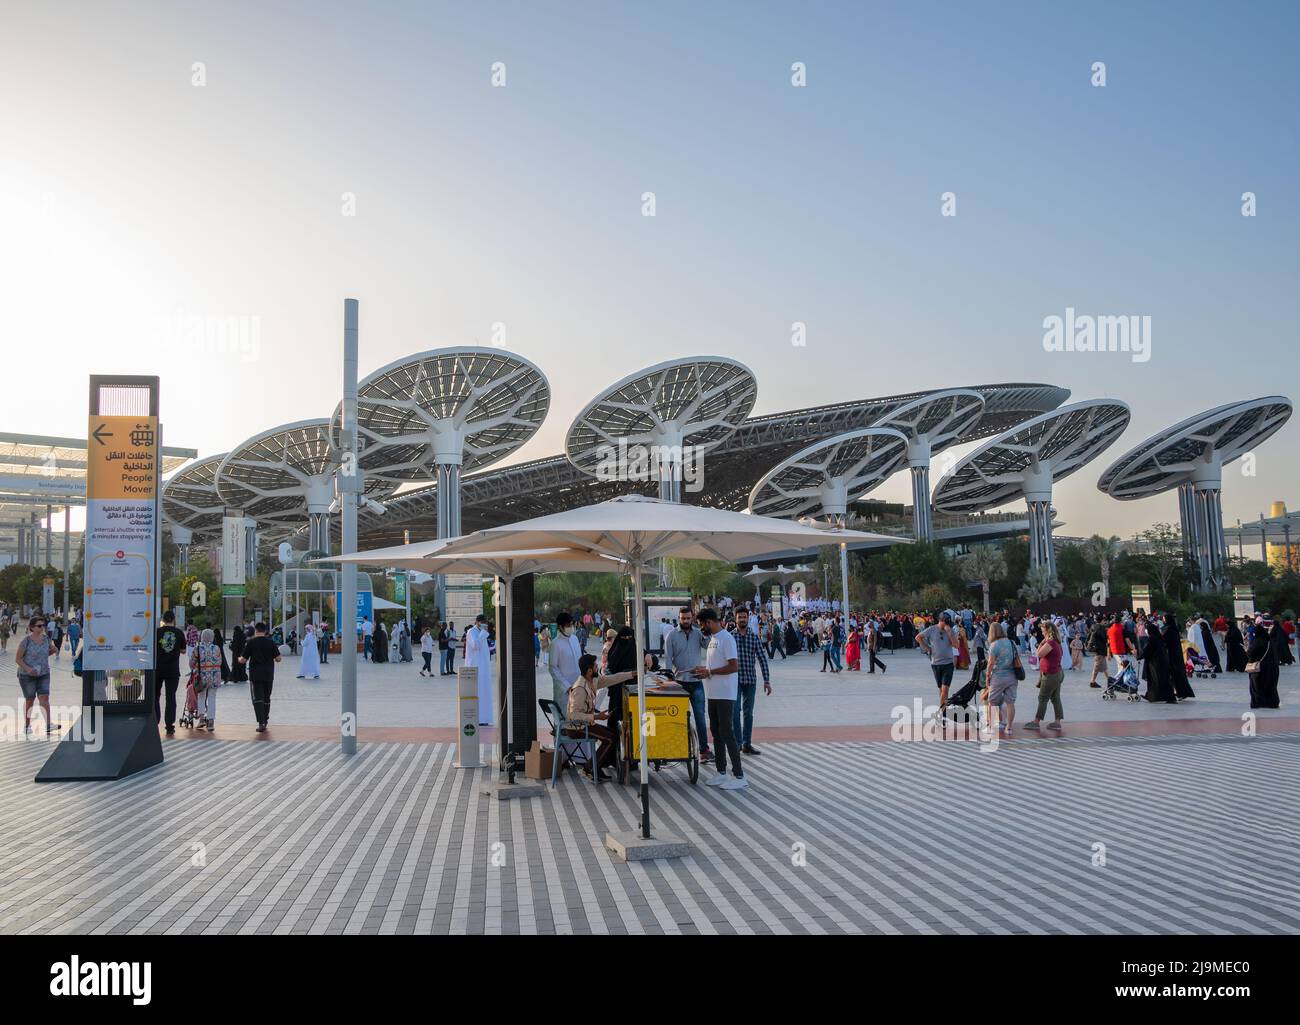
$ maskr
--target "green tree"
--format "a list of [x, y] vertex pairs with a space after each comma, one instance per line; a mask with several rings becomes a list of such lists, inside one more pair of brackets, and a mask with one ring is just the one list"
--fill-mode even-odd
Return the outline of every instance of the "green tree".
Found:
[[1064, 592], [1076, 597], [1086, 597], [1091, 593], [1093, 585], [1100, 577], [1099, 568], [1095, 562], [1090, 561], [1082, 546], [1074, 545], [1064, 545], [1057, 554], [1057, 572]]
[[1058, 595], [1061, 590], [1060, 582], [1048, 567], [1043, 565], [1030, 568], [1025, 577], [1024, 583], [1017, 593], [1019, 597], [1031, 604], [1047, 600]]
[[666, 560], [669, 579], [673, 581], [674, 586], [689, 589], [693, 595], [712, 595], [722, 593], [736, 572], [733, 564], [716, 560], [702, 560], [670, 558]]
[[959, 560], [958, 565], [960, 571], [965, 578], [978, 583], [982, 588], [983, 610], [987, 614], [990, 610], [990, 594], [992, 581], [1004, 578], [1007, 572], [1006, 560], [1003, 551], [992, 546], [983, 545], [973, 548], [971, 552]]
[[1103, 537], [1094, 533], [1082, 545], [1085, 555], [1098, 565], [1104, 594], [1108, 599], [1111, 593], [1110, 589], [1111, 569], [1113, 564], [1121, 551], [1119, 538], [1115, 536]]
[[1183, 565], [1183, 548], [1181, 530], [1171, 523], [1158, 523], [1140, 533], [1139, 537], [1145, 543], [1143, 555], [1148, 567], [1155, 577], [1161, 592], [1168, 595], [1171, 583]]

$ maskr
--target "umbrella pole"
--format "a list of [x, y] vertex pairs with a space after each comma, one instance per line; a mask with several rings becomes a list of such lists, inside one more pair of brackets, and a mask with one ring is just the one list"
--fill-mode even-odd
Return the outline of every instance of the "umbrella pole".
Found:
[[502, 634], [508, 639], [505, 646], [506, 672], [506, 728], [507, 744], [506, 763], [508, 784], [515, 784], [516, 765], [515, 767], [513, 707], [513, 645], [512, 620], [513, 598], [512, 588], [514, 576], [506, 576], [504, 592], [505, 598]]
[[650, 839], [650, 808], [649, 785], [648, 745], [644, 729], [646, 705], [644, 670], [644, 640], [642, 572], [641, 562], [637, 561], [633, 566], [634, 598], [633, 609], [636, 644], [635, 667], [637, 676], [638, 718], [635, 728], [639, 731], [640, 747], [640, 786], [642, 809], [642, 838]]

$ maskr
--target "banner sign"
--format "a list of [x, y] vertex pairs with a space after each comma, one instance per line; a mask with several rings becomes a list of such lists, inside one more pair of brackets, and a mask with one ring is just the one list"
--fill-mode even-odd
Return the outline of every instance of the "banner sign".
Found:
[[[355, 621], [359, 629], [364, 617], [374, 622], [373, 601], [373, 595], [371, 591], [357, 590], [356, 597]], [[342, 591], [336, 591], [336, 599], [335, 608], [338, 612], [338, 625], [341, 630], [344, 620], [341, 610], [344, 608], [343, 601]]]
[[1233, 586], [1234, 616], [1239, 619], [1244, 616], [1254, 617], [1256, 611], [1255, 606], [1253, 586]]
[[16, 494], [75, 500], [78, 505], [85, 494], [85, 482], [79, 477], [46, 476], [40, 470], [29, 474], [16, 474], [0, 473], [0, 492], [10, 492]]
[[223, 515], [222, 528], [221, 578], [223, 585], [244, 585], [246, 581], [246, 542], [245, 519], [241, 512], [235, 515]]
[[85, 531], [85, 636], [82, 667], [95, 670], [154, 669], [154, 623], [153, 619], [159, 461], [158, 422], [156, 417], [97, 415], [89, 417], [87, 451], [87, 521]]
[[395, 573], [393, 578], [394, 586], [394, 595], [393, 599], [394, 603], [405, 604], [407, 596], [407, 574], [403, 572]]
[[42, 611], [47, 615], [55, 612], [54, 599], [54, 586], [55, 582], [53, 578], [43, 577], [42, 598]]
[[446, 574], [445, 579], [446, 603], [444, 618], [454, 623], [471, 624], [484, 611], [482, 590], [483, 578], [482, 574]]

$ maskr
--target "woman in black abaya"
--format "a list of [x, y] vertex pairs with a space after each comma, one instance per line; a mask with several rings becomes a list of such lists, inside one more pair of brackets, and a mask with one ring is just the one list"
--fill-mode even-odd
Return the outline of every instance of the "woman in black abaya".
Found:
[[245, 636], [242, 627], [237, 623], [232, 632], [231, 649], [231, 682], [241, 683], [247, 681], [247, 671], [245, 665], [240, 662], [245, 646]]
[[381, 622], [377, 622], [373, 636], [371, 663], [389, 663], [389, 637]]
[[1209, 660], [1214, 673], [1222, 672], [1221, 663], [1217, 645], [1210, 626], [1203, 616], [1199, 622], [1199, 627], [1202, 644], [1198, 645]]
[[1278, 664], [1280, 666], [1293, 664], [1295, 660], [1291, 653], [1287, 635], [1282, 620], [1275, 620], [1271, 633]]
[[1182, 700], [1196, 697], [1187, 679], [1182, 643], [1182, 631], [1174, 613], [1170, 612], [1165, 615], [1165, 625], [1163, 634], [1169, 662], [1169, 678], [1176, 698]]
[[1246, 653], [1245, 640], [1236, 619], [1229, 619], [1225, 639], [1226, 667], [1228, 672], [1244, 672], [1246, 663]]
[[[607, 674], [621, 673], [635, 670], [637, 653], [634, 627], [624, 626], [618, 629], [615, 639], [610, 647], [607, 662]], [[609, 702], [608, 707], [609, 717], [606, 724], [613, 728], [618, 728], [622, 733], [625, 701], [625, 684], [618, 684], [608, 688]]]
[[1275, 639], [1272, 634], [1280, 629], [1265, 619], [1256, 624], [1255, 637], [1247, 654], [1248, 662], [1257, 665], [1257, 671], [1250, 673], [1250, 705], [1251, 709], [1264, 708], [1277, 709], [1280, 705], [1278, 689], [1279, 669]]
[[1150, 702], [1177, 703], [1169, 678], [1169, 664], [1166, 646], [1160, 630], [1158, 619], [1153, 616], [1146, 621], [1146, 634], [1139, 637], [1139, 655], [1143, 660], [1143, 675], [1147, 683], [1146, 700]]

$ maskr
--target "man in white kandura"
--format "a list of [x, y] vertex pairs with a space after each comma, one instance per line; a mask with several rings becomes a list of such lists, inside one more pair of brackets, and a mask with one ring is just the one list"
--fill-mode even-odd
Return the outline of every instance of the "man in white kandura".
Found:
[[495, 721], [495, 705], [488, 631], [486, 627], [486, 616], [478, 615], [472, 629], [468, 631], [466, 638], [466, 664], [477, 669], [479, 712], [480, 725], [493, 725]]

